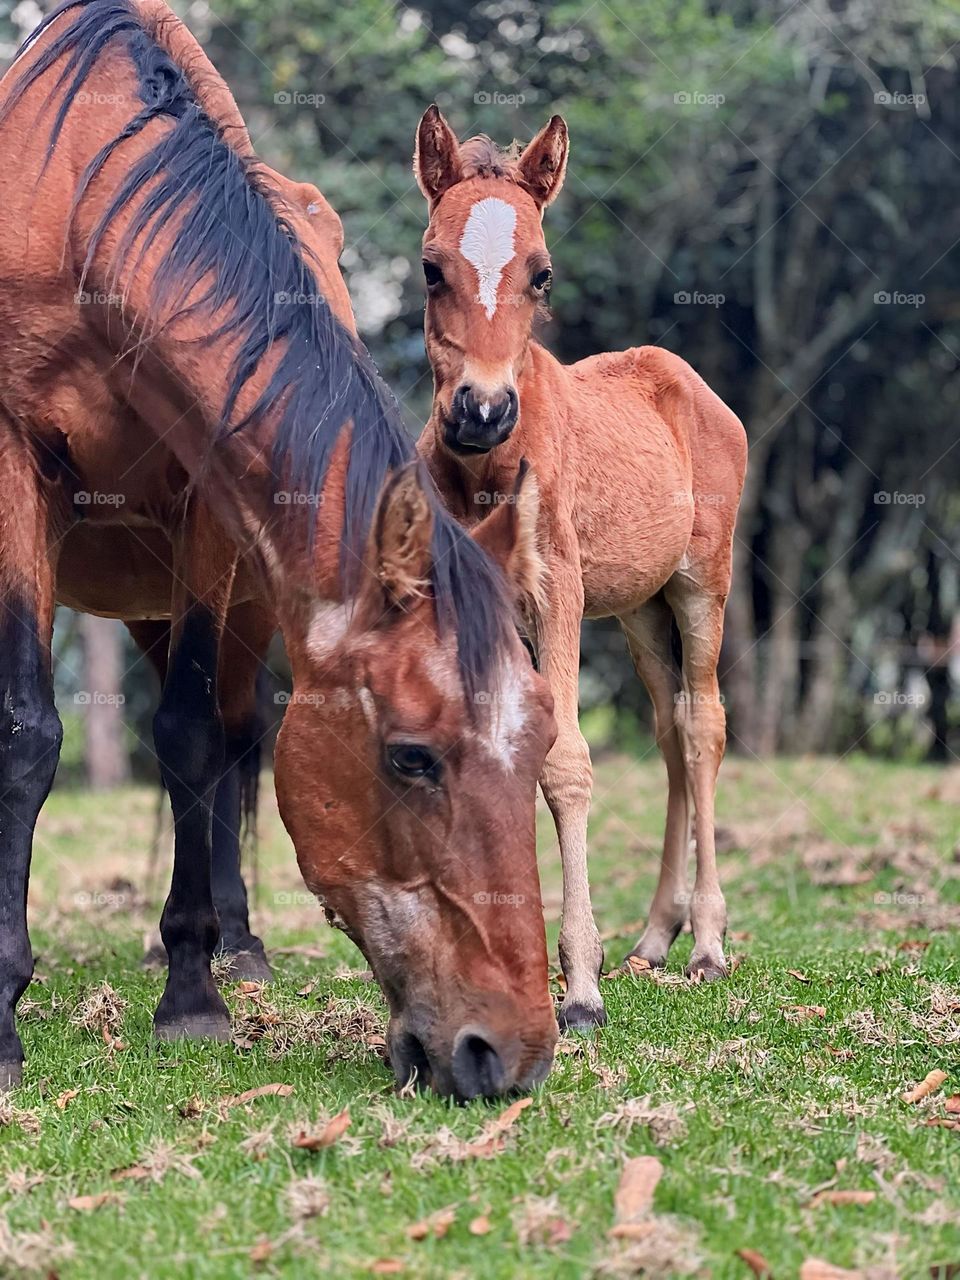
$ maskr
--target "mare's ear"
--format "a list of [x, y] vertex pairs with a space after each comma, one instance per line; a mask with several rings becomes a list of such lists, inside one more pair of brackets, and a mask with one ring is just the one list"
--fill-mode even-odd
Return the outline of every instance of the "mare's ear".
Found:
[[413, 462], [394, 472], [387, 481], [380, 496], [372, 522], [361, 582], [356, 601], [355, 620], [360, 628], [374, 627], [390, 610], [407, 608], [427, 593], [432, 562], [431, 548], [434, 518], [421, 463]]
[[459, 141], [435, 104], [432, 104], [423, 115], [418, 126], [413, 166], [416, 179], [422, 193], [432, 207], [446, 190], [461, 180], [462, 172], [459, 156]]
[[569, 137], [566, 123], [561, 116], [555, 114], [524, 150], [518, 162], [522, 184], [542, 210], [555, 199], [563, 184], [569, 149]]
[[505, 501], [499, 502], [485, 519], [472, 530], [472, 537], [497, 562], [521, 603], [532, 602], [541, 612], [545, 605], [546, 565], [540, 553], [537, 527], [540, 507], [540, 493], [537, 478], [524, 458], [520, 464], [513, 494]]

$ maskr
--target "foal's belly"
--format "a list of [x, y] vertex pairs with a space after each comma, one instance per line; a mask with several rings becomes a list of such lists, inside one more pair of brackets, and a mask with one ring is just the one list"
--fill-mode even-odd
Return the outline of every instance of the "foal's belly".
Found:
[[620, 457], [616, 469], [598, 468], [581, 488], [577, 522], [586, 616], [597, 617], [626, 614], [654, 596], [678, 569], [688, 548], [695, 519], [688, 465], [678, 452], [670, 450], [660, 455], [655, 466]]

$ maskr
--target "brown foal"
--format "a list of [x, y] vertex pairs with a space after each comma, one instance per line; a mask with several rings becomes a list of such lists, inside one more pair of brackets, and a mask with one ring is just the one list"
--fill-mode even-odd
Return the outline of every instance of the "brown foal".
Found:
[[[554, 694], [559, 735], [539, 778], [558, 831], [564, 878], [560, 955], [567, 986], [560, 1022], [579, 1029], [604, 1022], [598, 980], [604, 956], [591, 908], [587, 869], [587, 824], [592, 784], [590, 753], [578, 725], [579, 638], [582, 617], [618, 617], [637, 671], [650, 693], [668, 779], [668, 802], [661, 872], [646, 927], [631, 956], [660, 967], [689, 914], [695, 941], [688, 972], [710, 980], [725, 974], [726, 909], [718, 878], [714, 834], [714, 796], [725, 740], [725, 719], [717, 673], [736, 515], [746, 466], [746, 436], [738, 419], [683, 360], [655, 346], [602, 354], [565, 368], [531, 337], [534, 317], [549, 293], [552, 268], [540, 220], [563, 183], [569, 142], [565, 122], [555, 115], [524, 151], [501, 151], [482, 135], [461, 144], [435, 106], [429, 108], [419, 126], [414, 169], [431, 214], [422, 249], [427, 292], [425, 332], [435, 383], [434, 409], [418, 446], [453, 513], [468, 526], [509, 496], [519, 461], [527, 458], [541, 486], [539, 537], [547, 568], [533, 629], [541, 667]], [[691, 833], [696, 844], [696, 878], [692, 894], [686, 885]], [[682, 658], [675, 656], [673, 628], [677, 627]]]
[[[169, 647], [154, 742], [175, 815], [175, 868], [160, 927], [170, 971], [153, 1023], [158, 1036], [230, 1036], [229, 1014], [209, 969], [222, 930], [210, 877], [215, 824], [237, 813], [233, 798], [219, 806], [231, 735], [248, 714], [249, 677], [277, 619], [290, 656], [295, 685], [275, 754], [277, 798], [307, 884], [364, 951], [390, 1003], [388, 1042], [396, 1076], [466, 1099], [531, 1086], [548, 1072], [556, 1039], [535, 855], [535, 782], [555, 733], [550, 692], [529, 663], [514, 629], [512, 593], [525, 591], [540, 569], [525, 512], [536, 493], [489, 517], [471, 539], [442, 508], [404, 433], [398, 412], [359, 341], [338, 263], [340, 224], [318, 191], [281, 180], [258, 161], [231, 95], [184, 26], [160, 0], [75, 0], [47, 18], [0, 85], [0, 170], [8, 176], [0, 209], [0, 806], [0, 1089], [20, 1080], [23, 1054], [13, 1015], [33, 970], [25, 909], [34, 825], [54, 776], [62, 734], [50, 677], [50, 639], [55, 600], [131, 621], [169, 624]], [[500, 714], [499, 691], [510, 691], [511, 715]]]

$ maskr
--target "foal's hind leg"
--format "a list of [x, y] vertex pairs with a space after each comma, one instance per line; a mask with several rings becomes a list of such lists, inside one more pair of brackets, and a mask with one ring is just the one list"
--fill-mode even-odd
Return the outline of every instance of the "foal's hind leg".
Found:
[[173, 878], [159, 927], [169, 961], [168, 979], [154, 1018], [155, 1034], [167, 1040], [184, 1035], [230, 1038], [229, 1013], [211, 975], [210, 962], [219, 939], [219, 923], [213, 900], [211, 877], [213, 804], [224, 761], [224, 733], [217, 688], [221, 636], [236, 563], [222, 536], [193, 504], [188, 513], [175, 558], [176, 585], [172, 602], [173, 623], [168, 669], [153, 729], [160, 769], [174, 812], [175, 838]]
[[680, 673], [672, 651], [671, 636], [674, 617], [662, 596], [657, 596], [632, 614], [620, 619], [636, 670], [649, 692], [655, 713], [656, 739], [666, 765], [668, 784], [667, 814], [660, 873], [644, 933], [630, 954], [648, 962], [651, 967], [660, 967], [665, 963], [668, 951], [684, 924], [688, 913], [687, 873], [691, 831], [690, 801], [683, 749], [676, 721], [676, 710], [681, 687]]
[[679, 625], [682, 643], [682, 696], [677, 706], [677, 721], [694, 808], [697, 869], [691, 904], [694, 949], [687, 973], [708, 980], [726, 976], [727, 968], [723, 948], [727, 916], [716, 864], [714, 817], [716, 781], [726, 742], [725, 717], [717, 676], [722, 633], [725, 596], [707, 591], [685, 572], [679, 572], [668, 583], [664, 592]]
[[61, 724], [54, 704], [50, 662], [50, 647], [55, 589], [54, 555], [48, 551], [49, 513], [30, 451], [22, 443], [11, 424], [0, 413], [0, 490], [17, 498], [7, 503], [0, 526], [0, 1091], [16, 1085], [21, 1079], [23, 1050], [15, 1025], [15, 1008], [33, 973], [33, 959], [27, 928], [27, 893], [34, 827], [56, 771], [62, 735]]

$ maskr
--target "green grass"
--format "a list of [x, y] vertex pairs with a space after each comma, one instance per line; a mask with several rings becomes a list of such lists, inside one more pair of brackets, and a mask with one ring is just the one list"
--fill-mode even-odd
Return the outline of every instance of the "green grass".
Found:
[[[614, 978], [603, 984], [610, 1024], [593, 1038], [564, 1040], [553, 1072], [492, 1159], [452, 1161], [443, 1156], [448, 1133], [470, 1141], [503, 1109], [396, 1096], [376, 1045], [385, 1007], [348, 941], [325, 927], [319, 909], [301, 898], [295, 862], [272, 806], [265, 813], [258, 924], [273, 954], [279, 979], [256, 1000], [226, 986], [241, 1045], [155, 1045], [149, 1023], [162, 980], [138, 968], [144, 934], [157, 915], [130, 886], [144, 884], [156, 800], [144, 789], [105, 799], [64, 791], [51, 797], [38, 834], [31, 914], [39, 980], [28, 990], [21, 1029], [29, 1060], [24, 1085], [0, 1114], [0, 1276], [30, 1274], [83, 1278], [367, 1275], [378, 1260], [393, 1260], [415, 1276], [564, 1277], [599, 1274], [749, 1277], [740, 1248], [762, 1252], [779, 1280], [797, 1275], [805, 1257], [912, 1278], [960, 1261], [960, 1132], [924, 1125], [960, 1087], [960, 867], [952, 853], [960, 832], [959, 775], [864, 760], [726, 763], [719, 808], [733, 953], [743, 958], [729, 982], [697, 988], [681, 978], [691, 939], [680, 938], [665, 978]], [[652, 890], [664, 803], [662, 768], [656, 758], [599, 760], [591, 833], [595, 909], [612, 964], [631, 946]], [[656, 1154], [665, 1168], [654, 1202], [656, 1233], [633, 1247], [609, 1238], [614, 1193], [627, 1156]], [[85, 997], [106, 980], [126, 1002], [117, 1049], [74, 1020]], [[349, 1105], [353, 1124], [338, 1145], [311, 1155], [290, 1141]], [[549, 822], [542, 814], [544, 897], [555, 948], [560, 872]], [[951, 1074], [938, 1097], [908, 1107], [899, 1095], [937, 1066]], [[875, 1191], [870, 1204], [809, 1206], [814, 1191], [835, 1179], [835, 1188]], [[293, 1085], [293, 1094], [221, 1109], [218, 1100], [273, 1081]], [[415, 1242], [406, 1228], [446, 1208], [455, 1212], [447, 1233]], [[105, 1192], [115, 1197], [89, 1212], [69, 1208], [69, 1199]], [[116, 1179], [112, 1172], [152, 1166], [153, 1177]], [[609, 1120], [633, 1098], [639, 1121]], [[795, 1005], [821, 1006], [826, 1016], [792, 1014]], [[469, 1223], [488, 1217], [489, 1233], [473, 1236]]]

